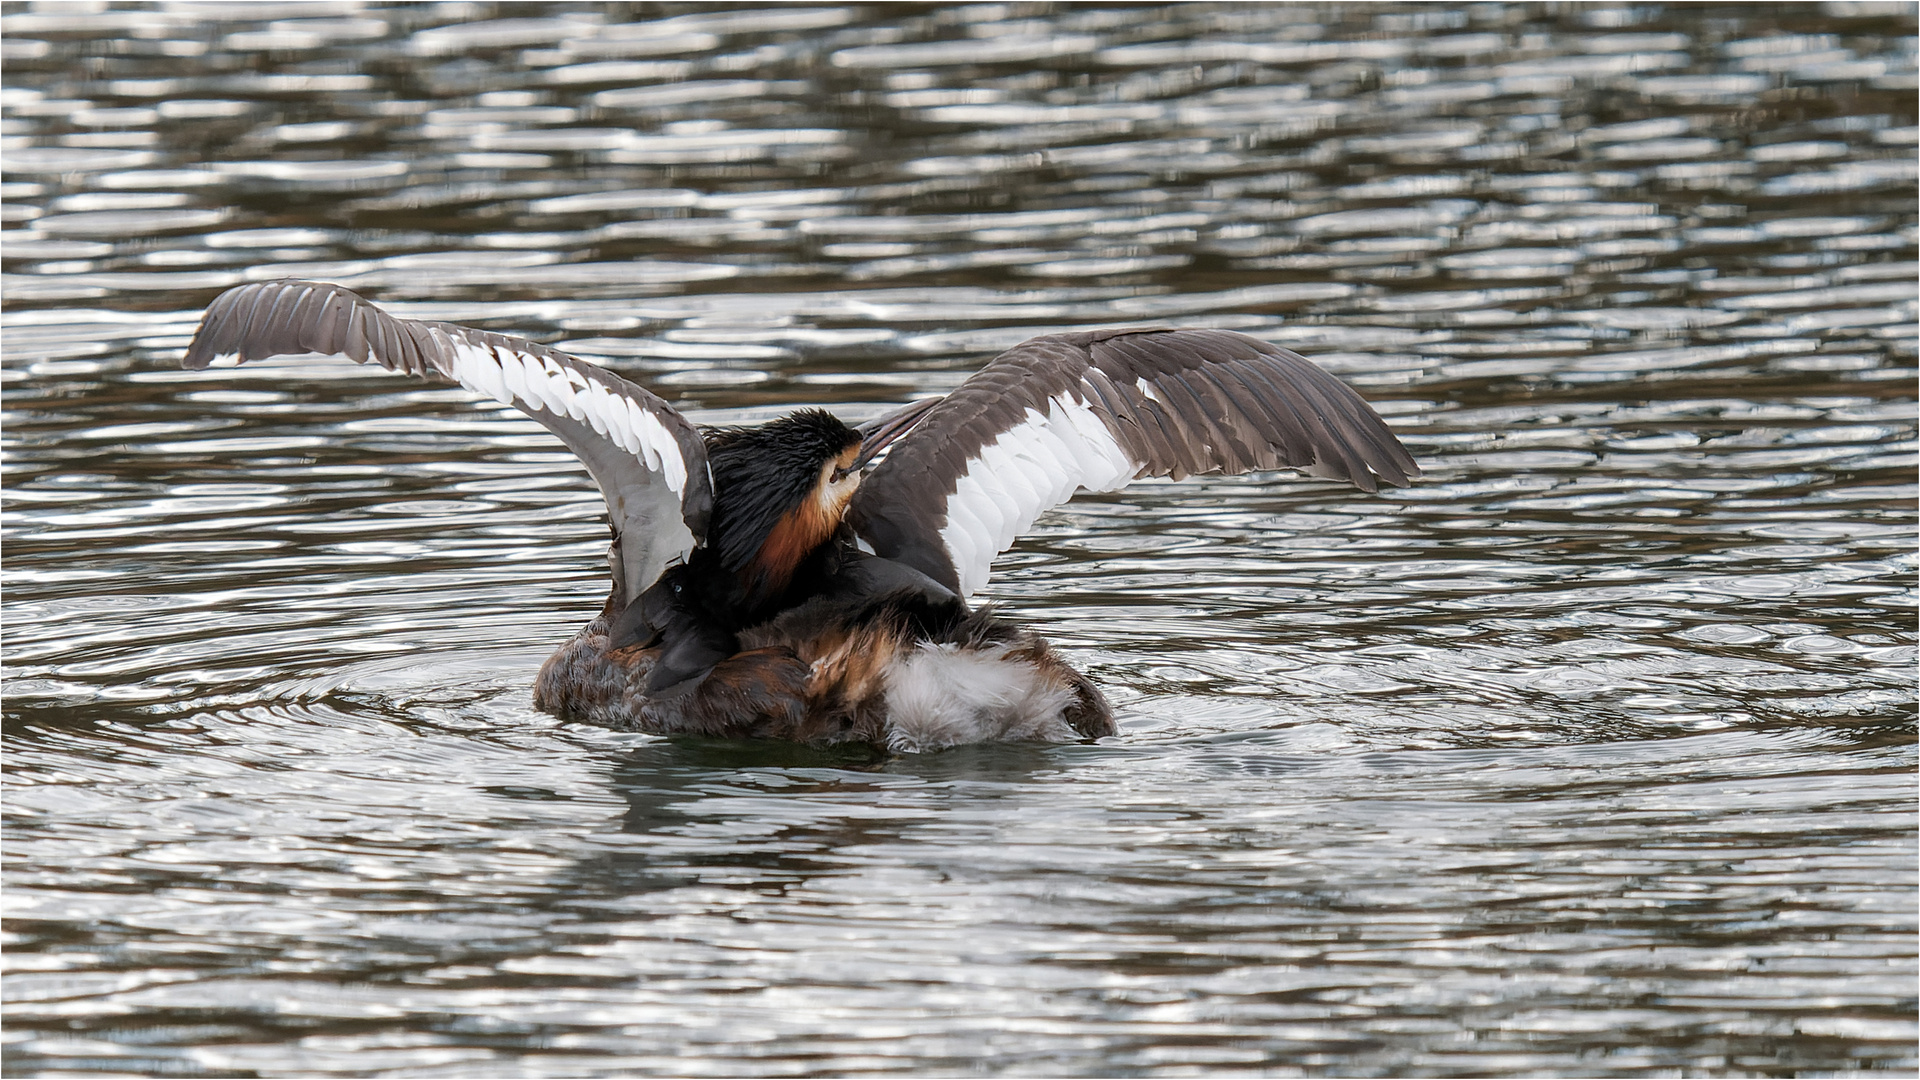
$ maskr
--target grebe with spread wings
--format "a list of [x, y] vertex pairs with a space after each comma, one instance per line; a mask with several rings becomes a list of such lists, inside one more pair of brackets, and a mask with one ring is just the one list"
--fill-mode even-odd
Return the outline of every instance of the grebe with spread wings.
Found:
[[1368, 490], [1410, 484], [1418, 466], [1376, 413], [1346, 385], [1299, 355], [1247, 335], [1219, 330], [1117, 329], [1038, 336], [1000, 355], [946, 396], [918, 401], [858, 429], [814, 408], [756, 427], [697, 429], [660, 397], [612, 372], [543, 345], [458, 325], [397, 318], [338, 285], [282, 280], [230, 289], [211, 304], [183, 362], [191, 369], [303, 353], [334, 354], [443, 382], [518, 408], [558, 437], [582, 461], [607, 501], [613, 588], [603, 610], [544, 664], [534, 682], [535, 705], [562, 718], [629, 730], [821, 742], [862, 741], [910, 752], [984, 741], [1089, 739], [1114, 733], [1113, 713], [1099, 690], [1036, 636], [966, 601], [986, 583], [992, 561], [1045, 511], [1084, 491], [1113, 491], [1138, 478], [1292, 468]]

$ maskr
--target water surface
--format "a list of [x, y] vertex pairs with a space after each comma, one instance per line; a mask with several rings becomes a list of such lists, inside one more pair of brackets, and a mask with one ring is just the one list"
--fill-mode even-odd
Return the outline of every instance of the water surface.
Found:
[[[5, 1067], [11, 1074], [326, 1075], [1793, 1075], [1914, 1070], [1915, 28], [1912, 4], [1816, 6], [511, 6], [6, 6], [4, 14], [6, 812]], [[331, 359], [178, 371], [201, 308], [224, 287], [289, 275], [341, 282], [400, 312], [552, 340], [646, 383], [704, 423], [746, 422], [821, 403], [852, 419], [955, 385], [995, 351], [1052, 328], [1161, 323], [1239, 329], [1308, 353], [1371, 398], [1428, 470], [1420, 485], [1375, 496], [1289, 475], [1144, 483], [1053, 512], [999, 563], [987, 598], [1056, 641], [1117, 703], [1121, 734], [1093, 745], [992, 747], [907, 756], [657, 739], [560, 724], [530, 708], [532, 672], [603, 600], [605, 526], [592, 484], [553, 440], [515, 412]]]

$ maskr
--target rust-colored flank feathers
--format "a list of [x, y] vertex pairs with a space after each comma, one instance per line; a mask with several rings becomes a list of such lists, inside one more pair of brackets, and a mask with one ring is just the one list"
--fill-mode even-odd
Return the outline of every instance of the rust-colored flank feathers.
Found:
[[1004, 353], [943, 397], [919, 400], [856, 430], [822, 409], [805, 409], [758, 426], [699, 429], [649, 390], [551, 347], [460, 326], [398, 318], [337, 285], [286, 280], [243, 285], [215, 299], [183, 360], [191, 368], [292, 353], [330, 352], [419, 376], [455, 381], [477, 394], [514, 406], [558, 437], [584, 464], [609, 504], [612, 586], [602, 612], [554, 653], [534, 679], [534, 705], [569, 720], [653, 733], [873, 744], [902, 752], [982, 742], [1090, 740], [1117, 732], [1101, 691], [1036, 636], [967, 601], [987, 585], [994, 560], [1043, 514], [1082, 490], [1114, 491], [1137, 479], [1289, 468], [1370, 491], [1412, 483], [1420, 469], [1383, 420], [1352, 389], [1306, 358], [1259, 338], [1222, 330], [1127, 329], [1045, 334]]

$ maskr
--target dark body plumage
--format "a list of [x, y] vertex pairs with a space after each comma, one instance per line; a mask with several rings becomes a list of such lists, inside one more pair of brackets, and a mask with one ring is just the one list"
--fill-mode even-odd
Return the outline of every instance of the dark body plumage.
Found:
[[1044, 641], [966, 600], [985, 583], [993, 558], [1046, 510], [1082, 490], [1115, 490], [1136, 478], [1289, 467], [1373, 489], [1410, 482], [1419, 469], [1377, 415], [1349, 388], [1300, 356], [1249, 336], [1224, 331], [1110, 330], [1040, 336], [1000, 356], [946, 397], [915, 402], [857, 431], [822, 410], [806, 410], [755, 428], [696, 430], [667, 403], [619, 376], [545, 346], [449, 324], [397, 319], [339, 286], [293, 281], [246, 285], [216, 298], [184, 360], [190, 368], [303, 351], [334, 352], [462, 386], [517, 407], [561, 439], [586, 465], [609, 504], [612, 588], [603, 610], [545, 663], [534, 682], [535, 705], [565, 718], [638, 731], [821, 741], [861, 740], [907, 751], [994, 740], [1093, 738], [1115, 731], [1110, 707], [1090, 681], [1059, 659]]
[[[613, 601], [544, 664], [534, 683], [534, 705], [562, 718], [628, 730], [820, 742], [856, 741], [907, 748], [890, 735], [889, 674], [917, 652], [991, 651], [999, 663], [1030, 667], [1059, 701], [1064, 730], [1038, 729], [1026, 736], [1095, 738], [1115, 732], [1111, 710], [1097, 687], [1055, 655], [1047, 643], [986, 609], [970, 610], [950, 592], [900, 564], [857, 551], [849, 542], [837, 541], [821, 554], [817, 588], [772, 618], [732, 635], [733, 650], [697, 677], [679, 679], [663, 689], [650, 685], [658, 665], [688, 654], [665, 643], [613, 647], [610, 629], [618, 617]], [[1023, 687], [1023, 698], [1044, 696]]]

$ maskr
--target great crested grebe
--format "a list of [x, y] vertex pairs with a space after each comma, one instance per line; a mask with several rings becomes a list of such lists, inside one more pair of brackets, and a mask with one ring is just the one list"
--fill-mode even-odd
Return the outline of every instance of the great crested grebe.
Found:
[[543, 345], [458, 325], [396, 318], [338, 285], [285, 280], [229, 289], [211, 304], [183, 362], [190, 369], [300, 353], [335, 354], [463, 387], [519, 409], [553, 433], [585, 464], [609, 506], [612, 591], [602, 611], [543, 664], [533, 686], [534, 705], [560, 717], [626, 730], [824, 742], [861, 741], [910, 752], [984, 741], [1091, 739], [1116, 730], [1102, 693], [1034, 635], [965, 602], [986, 583], [992, 560], [1043, 513], [1082, 490], [1115, 491], [1136, 478], [1291, 468], [1373, 490], [1409, 484], [1419, 468], [1376, 413], [1345, 384], [1296, 354], [1247, 335], [1220, 330], [1122, 329], [1043, 335], [1004, 352], [944, 397], [917, 401], [858, 430], [815, 408], [752, 428], [698, 430], [662, 399], [616, 374]]

